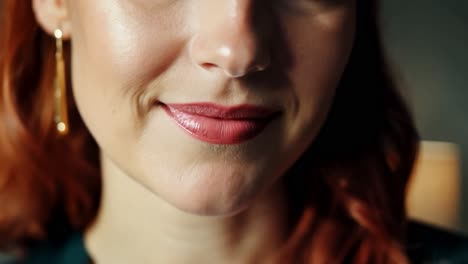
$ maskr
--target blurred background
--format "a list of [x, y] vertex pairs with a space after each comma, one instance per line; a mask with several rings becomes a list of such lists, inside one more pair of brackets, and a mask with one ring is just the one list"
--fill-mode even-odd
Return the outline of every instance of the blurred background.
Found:
[[412, 216], [468, 234], [468, 0], [446, 0], [442, 1], [420, 0], [382, 0], [382, 22], [387, 48], [400, 81], [411, 105], [422, 139], [429, 142], [423, 143], [421, 155], [415, 173], [416, 175], [410, 188], [409, 210]]

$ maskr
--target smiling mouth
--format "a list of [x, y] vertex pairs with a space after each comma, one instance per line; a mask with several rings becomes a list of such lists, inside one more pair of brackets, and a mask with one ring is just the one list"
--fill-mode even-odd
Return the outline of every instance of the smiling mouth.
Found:
[[210, 103], [171, 104], [160, 103], [161, 106], [172, 120], [187, 133], [191, 136], [197, 139], [208, 143], [217, 144], [239, 144], [249, 140], [259, 135], [264, 129], [280, 112], [268, 108], [251, 105], [240, 105], [232, 107], [227, 107]]

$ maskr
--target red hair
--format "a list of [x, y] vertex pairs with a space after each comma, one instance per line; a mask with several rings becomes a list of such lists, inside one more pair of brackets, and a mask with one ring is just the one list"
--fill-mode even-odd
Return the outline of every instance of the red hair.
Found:
[[[303, 263], [339, 263], [346, 260], [352, 263], [405, 263], [404, 238], [406, 222], [405, 203], [405, 191], [418, 145], [418, 136], [409, 113], [389, 73], [379, 35], [376, 0], [358, 0], [357, 5], [357, 33], [351, 57], [340, 84], [329, 116], [318, 137], [302, 157], [283, 178], [287, 188], [291, 220], [291, 238], [285, 247], [284, 262]], [[66, 138], [57, 137], [53, 125], [53, 97], [54, 41], [41, 30], [34, 18], [30, 1], [5, 0], [1, 3], [0, 44], [0, 118], [4, 124], [0, 129], [0, 199], [2, 206], [0, 213], [0, 248], [27, 247], [31, 242], [65, 234], [71, 230], [83, 231], [95, 217], [99, 205], [100, 183], [98, 149], [76, 110], [72, 98], [68, 98], [71, 132]], [[68, 59], [70, 46], [65, 46]]]
[[[0, 247], [18, 246], [22, 247], [35, 240], [43, 239], [48, 235], [58, 235], [67, 231], [69, 225], [76, 229], [83, 229], [94, 217], [97, 211], [100, 192], [100, 184], [98, 156], [98, 150], [80, 118], [71, 98], [69, 97], [71, 134], [65, 138], [57, 137], [53, 125], [54, 103], [53, 84], [55, 41], [41, 31], [35, 20], [32, 10], [31, 1], [8, 0], [1, 3], [0, 44], [0, 119], [4, 125], [0, 127], [0, 200], [2, 205], [0, 212]], [[69, 44], [66, 49], [69, 55]]]
[[358, 0], [357, 5], [357, 24], [355, 41], [350, 59], [340, 82], [330, 114], [318, 137], [285, 178], [292, 201], [289, 206], [295, 211], [292, 215], [298, 215], [305, 210], [314, 216], [312, 221], [296, 240], [296, 250], [301, 253], [302, 263], [313, 258], [313, 263], [367, 263], [407, 263], [404, 246], [407, 221], [405, 204], [406, 190], [419, 144], [419, 138], [411, 116], [395, 84], [386, 61], [378, 23], [378, 2], [374, 0]]

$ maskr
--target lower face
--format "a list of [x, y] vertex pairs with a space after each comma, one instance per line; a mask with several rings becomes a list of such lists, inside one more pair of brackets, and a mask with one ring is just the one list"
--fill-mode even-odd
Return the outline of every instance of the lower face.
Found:
[[[185, 1], [165, 0], [81, 0], [68, 2], [72, 28], [72, 59], [73, 91], [79, 111], [105, 157], [124, 173], [164, 200], [181, 210], [200, 215], [223, 215], [232, 214], [246, 208], [252, 200], [279, 180], [313, 141], [325, 120], [352, 47], [355, 21], [355, 1], [301, 0], [256, 1], [252, 0], [189, 0]], [[233, 65], [240, 65], [256, 53], [266, 55], [270, 62], [265, 71], [253, 72], [241, 77], [228, 74]], [[236, 116], [232, 107], [247, 105], [268, 108], [267, 115], [258, 110], [245, 110]], [[266, 115], [268, 119], [251, 119], [252, 111], [257, 115]], [[216, 118], [201, 115], [219, 114], [218, 110], [224, 113]], [[229, 53], [217, 57], [222, 47]], [[212, 109], [213, 105], [226, 107]], [[178, 108], [182, 104], [191, 106]]]

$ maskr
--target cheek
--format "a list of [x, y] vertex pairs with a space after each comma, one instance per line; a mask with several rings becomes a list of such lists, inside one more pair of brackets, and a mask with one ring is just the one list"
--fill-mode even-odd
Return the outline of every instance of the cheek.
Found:
[[288, 126], [290, 140], [296, 144], [295, 140], [302, 142], [310, 142], [318, 132], [326, 117], [333, 100], [334, 95], [348, 61], [352, 49], [355, 32], [355, 18], [353, 8], [346, 7], [327, 13], [302, 19], [289, 17], [284, 23], [289, 29], [286, 33], [291, 54], [292, 65], [289, 70], [289, 74], [292, 84], [294, 96], [288, 120], [292, 124]]
[[[353, 44], [355, 29], [355, 20], [353, 12], [347, 9], [339, 10], [323, 15], [319, 15], [306, 20], [296, 19], [291, 19], [289, 28], [291, 28], [287, 34], [290, 41], [290, 49], [292, 53], [293, 66], [290, 71], [293, 80], [298, 93], [316, 93], [323, 89], [327, 90], [335, 88], [341, 77], [348, 60]], [[311, 99], [315, 97], [305, 97]]]
[[81, 113], [91, 131], [97, 138], [108, 137], [105, 131], [99, 137], [100, 131], [104, 131], [110, 126], [117, 131], [116, 135], [128, 137], [138, 133], [135, 112], [137, 108], [134, 95], [149, 81], [160, 75], [172, 63], [184, 44], [183, 37], [182, 23], [178, 22], [183, 12], [180, 8], [166, 7], [152, 12], [152, 15], [135, 1], [95, 0], [82, 0], [78, 1], [70, 1], [70, 5], [72, 24], [72, 64], [74, 94]]
[[182, 25], [176, 21], [181, 17], [182, 10], [173, 7], [160, 10], [149, 16], [148, 11], [130, 1], [101, 0], [97, 1], [84, 0], [72, 2], [73, 45], [75, 66], [83, 76], [94, 77], [99, 83], [106, 82], [113, 85], [101, 85], [100, 89], [105, 89], [110, 86], [114, 89], [124, 89], [135, 86], [160, 74], [176, 56], [184, 44]]

